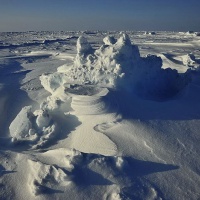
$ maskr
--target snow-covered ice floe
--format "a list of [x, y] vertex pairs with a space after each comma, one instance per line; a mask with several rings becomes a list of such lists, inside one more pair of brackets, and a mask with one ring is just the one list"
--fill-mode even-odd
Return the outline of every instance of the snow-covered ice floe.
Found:
[[[174, 59], [184, 65], [187, 70], [183, 73], [179, 73], [176, 69], [164, 68], [161, 57], [154, 55], [141, 56], [137, 45], [133, 44], [127, 34], [121, 34], [120, 37], [106, 36], [103, 40], [103, 45], [94, 48], [83, 35], [78, 38], [76, 46], [77, 50], [73, 62], [60, 66], [55, 73], [45, 73], [40, 76], [41, 83], [45, 90], [49, 92], [47, 97], [42, 101], [37, 109], [32, 105], [23, 107], [10, 124], [9, 128], [11, 149], [19, 151], [19, 147], [25, 151], [20, 153], [10, 152], [10, 170], [9, 172], [6, 159], [2, 161], [3, 165], [0, 174], [14, 172], [12, 178], [6, 180], [8, 184], [19, 179], [21, 186], [16, 186], [17, 198], [44, 199], [104, 199], [108, 200], [131, 199], [165, 199], [165, 197], [176, 197], [176, 191], [180, 197], [192, 196], [192, 200], [199, 194], [193, 194], [200, 184], [199, 178], [195, 175], [198, 171], [197, 166], [191, 165], [188, 155], [193, 159], [198, 155], [198, 151], [193, 151], [192, 141], [196, 141], [195, 136], [193, 140], [188, 136], [192, 128], [187, 119], [194, 115], [187, 102], [188, 98], [195, 97], [195, 91], [198, 91], [199, 61], [193, 54], [185, 54]], [[173, 187], [167, 184], [174, 182], [177, 177], [181, 186]], [[186, 188], [185, 182], [189, 182], [189, 192], [183, 193], [179, 188]], [[161, 54], [166, 61], [170, 60], [169, 54]], [[173, 171], [162, 175], [152, 176], [156, 173], [160, 174], [167, 171]], [[195, 120], [195, 134], [199, 127]], [[176, 170], [180, 167], [182, 171], [177, 175]], [[92, 37], [94, 33], [84, 32]], [[152, 32], [153, 37], [159, 35]], [[188, 143], [184, 145], [184, 137]], [[22, 190], [26, 190], [26, 195]], [[174, 190], [171, 195], [170, 190]]]

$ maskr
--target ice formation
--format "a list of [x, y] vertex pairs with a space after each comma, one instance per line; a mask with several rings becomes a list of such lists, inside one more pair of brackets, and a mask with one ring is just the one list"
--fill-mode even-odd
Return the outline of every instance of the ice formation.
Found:
[[152, 31], [151, 32], [147, 31], [143, 34], [148, 35], [156, 35], [156, 32]]
[[189, 67], [199, 70], [200, 65], [200, 61], [196, 59], [194, 54], [191, 53], [183, 56], [182, 55], [182, 60], [183, 64]]
[[[56, 112], [66, 112], [72, 109], [77, 114], [97, 114], [106, 113], [109, 105], [109, 89], [122, 90], [133, 93], [145, 99], [162, 100], [170, 97], [178, 93], [189, 81], [189, 73], [180, 74], [175, 70], [169, 68], [162, 69], [162, 62], [161, 58], [154, 55], [148, 55], [145, 57], [141, 57], [137, 46], [132, 44], [128, 35], [124, 34], [118, 39], [108, 36], [103, 39], [104, 44], [99, 49], [95, 50], [92, 47], [83, 36], [79, 37], [77, 41], [77, 53], [72, 66], [65, 65], [58, 68], [57, 72], [52, 74], [43, 74], [40, 78], [42, 84], [46, 90], [52, 93], [41, 105], [39, 110], [33, 112], [31, 106], [23, 108], [18, 115], [10, 125], [10, 131], [13, 142], [28, 141], [31, 143], [33, 148], [38, 148], [46, 144], [49, 140], [53, 138], [56, 133], [58, 126], [56, 122]], [[71, 108], [64, 108], [60, 109], [61, 104], [67, 105]]]
[[163, 99], [171, 97], [180, 91], [188, 83], [189, 79], [188, 73], [184, 74], [180, 74], [175, 70], [169, 69], [162, 69], [162, 59], [154, 55], [148, 55], [145, 57], [141, 57], [137, 46], [132, 44], [127, 34], [123, 34], [118, 40], [111, 36], [108, 36], [103, 39], [104, 44], [98, 49], [95, 51], [83, 36], [80, 37], [77, 42], [77, 54], [72, 66], [65, 65], [58, 68], [57, 72], [53, 74], [45, 74], [41, 76], [41, 82], [45, 89], [53, 94], [59, 87], [68, 87], [67, 84], [74, 83], [81, 85], [97, 85], [101, 87], [113, 88], [119, 90], [121, 89], [133, 92], [143, 98], [152, 99]]
[[195, 32], [195, 36], [200, 36], [200, 32]]
[[31, 106], [27, 106], [23, 108], [22, 109], [10, 125], [10, 127], [9, 128], [13, 143], [26, 142], [32, 144], [32, 147], [35, 148], [41, 147], [45, 145], [50, 139], [54, 137], [55, 134], [57, 129], [57, 125], [52, 119], [50, 115], [47, 110], [36, 110], [34, 113]]
[[106, 112], [108, 108], [108, 104], [109, 102], [107, 96], [109, 92], [109, 90], [105, 88], [95, 88], [91, 86], [81, 86], [77, 85], [79, 86], [73, 87], [72, 91], [69, 89], [67, 89], [67, 91], [68, 95], [72, 96], [71, 106], [72, 108], [76, 113], [77, 114], [97, 114], [106, 113]]
[[[2, 66], [1, 72], [5, 70], [1, 77], [6, 83], [1, 92], [1, 102], [2, 124], [6, 122], [6, 128], [10, 123], [11, 146], [4, 134], [4, 126], [1, 126], [1, 147], [2, 147], [0, 168], [1, 180], [1, 199], [28, 199], [188, 199], [197, 199], [199, 194], [198, 158], [199, 146], [197, 138], [199, 137], [199, 84], [199, 51], [197, 50], [198, 38], [193, 35], [184, 35], [184, 41], [175, 33], [160, 33], [156, 36], [141, 36], [141, 32], [136, 35], [137, 42], [141, 44], [145, 40], [150, 42], [142, 47], [142, 55], [149, 51], [158, 53], [158, 44], [147, 40], [154, 38], [154, 41], [159, 41], [162, 34], [163, 44], [159, 43], [159, 51], [166, 52], [159, 54], [161, 58], [151, 55], [141, 57], [137, 46], [132, 44], [128, 36], [123, 34], [119, 39], [109, 36], [103, 39], [104, 44], [99, 49], [94, 49], [83, 36], [77, 40], [77, 54], [73, 63], [59, 67], [56, 73], [42, 75], [41, 79], [43, 86], [52, 94], [46, 98], [48, 94], [41, 86], [38, 81], [38, 76], [47, 71], [54, 71], [55, 67], [67, 62], [71, 63], [74, 54], [74, 50], [71, 46], [74, 40], [58, 43], [53, 44], [54, 51], [61, 51], [64, 59], [60, 63], [60, 57], [55, 54], [47, 59], [38, 58], [32, 63], [23, 58], [19, 59], [23, 50], [34, 56], [34, 51], [29, 53], [26, 45], [16, 49], [16, 57], [11, 57], [23, 61], [24, 69], [10, 73], [8, 68], [17, 66], [8, 65]], [[96, 45], [100, 44], [96, 40], [106, 33], [95, 34], [87, 32]], [[3, 56], [12, 54], [10, 45], [8, 53], [3, 48]], [[20, 107], [22, 109], [11, 124], [9, 120], [13, 119]], [[13, 102], [13, 97], [17, 96], [19, 91], [24, 93]], [[19, 76], [19, 78], [10, 85], [9, 80]], [[43, 54], [51, 50], [47, 40], [48, 47]], [[169, 66], [178, 70], [181, 74], [174, 70], [166, 68]], [[32, 45], [31, 51], [40, 47]], [[71, 48], [65, 54], [66, 46]], [[41, 103], [35, 111], [36, 103]], [[22, 107], [29, 102], [31, 106]], [[181, 95], [174, 96], [181, 90]], [[13, 85], [18, 83], [17, 87], [13, 89]], [[17, 36], [23, 38], [21, 34]], [[26, 100], [26, 96], [31, 98]], [[165, 102], [155, 102], [161, 100]], [[22, 78], [28, 72], [26, 77]], [[190, 84], [190, 75], [192, 79]], [[66, 59], [69, 55], [70, 59]]]

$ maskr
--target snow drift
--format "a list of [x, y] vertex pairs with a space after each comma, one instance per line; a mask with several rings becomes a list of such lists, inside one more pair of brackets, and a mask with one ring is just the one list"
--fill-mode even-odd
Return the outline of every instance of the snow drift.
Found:
[[177, 71], [169, 68], [162, 70], [162, 62], [161, 58], [154, 55], [148, 55], [145, 57], [141, 57], [137, 45], [132, 45], [129, 36], [124, 33], [117, 41], [114, 37], [108, 36], [103, 39], [104, 44], [100, 48], [95, 50], [91, 46], [83, 36], [79, 37], [77, 41], [77, 53], [72, 66], [64, 65], [58, 68], [57, 72], [50, 74], [43, 74], [40, 78], [41, 82], [45, 89], [52, 94], [41, 104], [40, 109], [33, 112], [30, 106], [23, 108], [11, 124], [9, 128], [14, 143], [23, 142], [28, 142], [34, 148], [39, 148], [43, 146], [50, 140], [55, 137], [57, 131], [59, 126], [57, 121], [57, 117], [55, 113], [59, 112], [63, 115], [72, 109], [76, 114], [81, 115], [102, 114], [108, 112], [110, 102], [114, 100], [109, 100], [109, 90], [121, 90], [133, 93], [144, 99], [164, 100], [175, 95], [189, 83], [190, 79], [190, 73], [179, 74]]
[[12, 138], [12, 142], [17, 143], [22, 142], [31, 143], [33, 148], [36, 148], [44, 146], [48, 140], [50, 140], [54, 136], [57, 129], [57, 126], [52, 119], [47, 110], [36, 110], [33, 114], [32, 110], [32, 106], [25, 106], [16, 117], [11, 124], [9, 128]]

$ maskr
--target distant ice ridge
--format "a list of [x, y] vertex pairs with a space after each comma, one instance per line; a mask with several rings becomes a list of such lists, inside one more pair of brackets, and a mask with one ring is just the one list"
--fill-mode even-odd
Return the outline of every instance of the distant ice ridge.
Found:
[[113, 36], [108, 36], [103, 39], [104, 44], [99, 49], [95, 50], [82, 35], [77, 41], [77, 53], [72, 66], [65, 65], [58, 68], [57, 72], [52, 74], [45, 74], [40, 77], [41, 82], [45, 89], [53, 94], [59, 88], [70, 83], [84, 85], [88, 84], [93, 85], [97, 85], [101, 87], [113, 88], [119, 90], [123, 89], [133, 92], [143, 98], [152, 99], [163, 99], [168, 98], [176, 94], [187, 85], [190, 80], [188, 71], [184, 74], [180, 74], [175, 70], [169, 68], [165, 69], [162, 69], [162, 59], [154, 55], [148, 55], [145, 57], [141, 57], [137, 46], [132, 44], [128, 35], [124, 34], [116, 40]]

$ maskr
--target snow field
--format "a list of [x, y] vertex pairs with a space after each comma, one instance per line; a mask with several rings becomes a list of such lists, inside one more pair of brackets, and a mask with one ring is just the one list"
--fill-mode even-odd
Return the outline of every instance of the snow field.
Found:
[[[34, 102], [29, 101], [19, 104], [14, 102], [13, 106], [18, 106], [18, 112], [10, 120], [8, 137], [1, 137], [0, 166], [1, 199], [13, 199], [14, 195], [16, 199], [111, 199], [199, 199], [199, 162], [197, 158], [199, 153], [199, 147], [198, 143], [199, 117], [199, 62], [198, 51], [194, 45], [198, 45], [197, 36], [184, 33], [180, 33], [130, 34], [111, 33], [111, 36], [104, 36], [108, 33], [97, 32], [93, 33], [72, 33], [66, 38], [56, 35], [54, 39], [46, 39], [42, 43], [24, 45], [19, 39], [17, 46], [7, 45], [3, 47], [2, 54], [8, 54], [6, 48], [18, 48], [9, 59], [18, 59], [22, 62], [25, 69], [24, 73], [3, 71], [1, 91], [6, 91], [8, 95], [1, 99], [1, 112], [6, 113], [4, 106], [11, 99], [7, 85], [5, 73], [20, 76], [21, 79], [14, 79]], [[184, 36], [188, 41], [182, 45], [178, 41]], [[144, 52], [158, 53], [144, 56]], [[78, 37], [75, 54], [75, 41]], [[41, 51], [33, 52], [40, 47]], [[13, 88], [17, 91], [18, 84]], [[30, 48], [28, 53], [24, 48]], [[188, 48], [186, 53], [183, 47]], [[137, 44], [132, 44], [135, 39]]]

